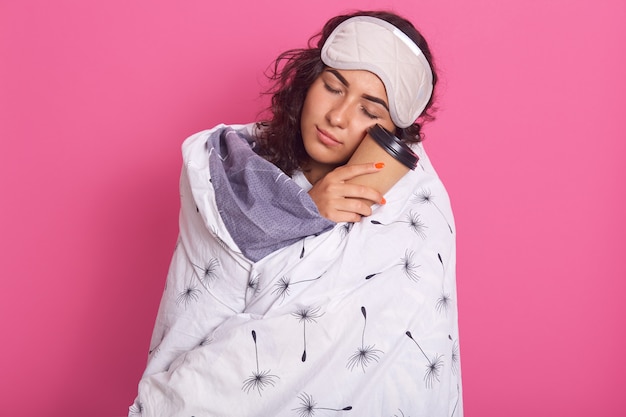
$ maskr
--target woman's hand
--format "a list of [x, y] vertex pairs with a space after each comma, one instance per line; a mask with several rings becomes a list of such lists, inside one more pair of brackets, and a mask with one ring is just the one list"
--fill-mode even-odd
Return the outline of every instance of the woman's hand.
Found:
[[345, 182], [357, 176], [376, 172], [382, 169], [382, 164], [370, 163], [340, 166], [327, 174], [314, 184], [309, 194], [315, 203], [321, 215], [335, 222], [359, 222], [362, 216], [368, 216], [372, 214], [371, 205], [361, 199], [368, 200], [376, 204], [384, 204], [385, 201], [382, 194], [370, 187], [352, 184]]

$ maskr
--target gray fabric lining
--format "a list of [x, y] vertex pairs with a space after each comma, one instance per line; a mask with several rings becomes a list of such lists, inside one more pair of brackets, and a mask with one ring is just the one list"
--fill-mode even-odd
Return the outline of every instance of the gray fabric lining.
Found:
[[321, 216], [310, 196], [289, 177], [278, 168], [255, 153], [251, 148], [252, 138], [244, 136], [228, 127], [214, 131], [207, 142], [211, 180], [219, 213], [231, 236], [245, 256], [255, 262], [275, 251], [307, 236], [319, 234], [332, 228], [335, 223]]

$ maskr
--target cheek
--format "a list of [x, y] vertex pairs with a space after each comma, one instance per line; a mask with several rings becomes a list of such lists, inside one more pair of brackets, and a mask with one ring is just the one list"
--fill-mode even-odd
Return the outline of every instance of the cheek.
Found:
[[309, 90], [306, 96], [303, 104], [301, 116], [301, 124], [302, 124], [314, 117], [319, 113], [320, 101], [313, 90]]
[[307, 94], [307, 95], [303, 104], [301, 115], [301, 124], [304, 119], [308, 117], [310, 113], [310, 107], [311, 109], [310, 102], [311, 102], [310, 98], [310, 94]]

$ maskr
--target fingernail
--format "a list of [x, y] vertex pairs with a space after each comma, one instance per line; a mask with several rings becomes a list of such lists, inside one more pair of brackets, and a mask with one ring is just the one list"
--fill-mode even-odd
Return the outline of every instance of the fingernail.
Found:
[[377, 169], [381, 169], [386, 165], [383, 162], [379, 162], [375, 164], [375, 166]]
[[382, 205], [386, 204], [386, 199], [383, 197], [380, 202], [381, 206]]

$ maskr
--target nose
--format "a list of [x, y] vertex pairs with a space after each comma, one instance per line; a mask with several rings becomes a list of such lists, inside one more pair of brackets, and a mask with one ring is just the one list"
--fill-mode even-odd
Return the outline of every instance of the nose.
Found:
[[345, 99], [341, 101], [335, 103], [329, 110], [326, 115], [327, 120], [331, 125], [343, 128], [347, 126], [349, 114], [349, 108], [348, 104]]

